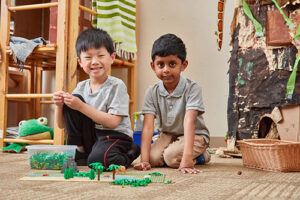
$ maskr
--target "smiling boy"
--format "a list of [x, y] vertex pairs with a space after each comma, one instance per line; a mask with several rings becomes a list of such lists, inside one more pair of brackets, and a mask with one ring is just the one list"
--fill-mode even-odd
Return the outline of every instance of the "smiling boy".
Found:
[[53, 99], [56, 106], [56, 122], [58, 127], [62, 128], [66, 127], [69, 145], [77, 145], [75, 160], [81, 165], [89, 164], [97, 162], [102, 162], [106, 168], [111, 164], [122, 165], [128, 168], [132, 161], [138, 156], [140, 151], [138, 146], [133, 143], [131, 126], [129, 116], [129, 98], [126, 86], [120, 79], [107, 75], [115, 59], [116, 55], [111, 37], [104, 31], [100, 29], [87, 29], [78, 36], [76, 43], [76, 49], [78, 62], [84, 71], [89, 75], [89, 79], [79, 82], [72, 94], [61, 91], [55, 92]]
[[[150, 64], [152, 69], [156, 75], [161, 81], [148, 88], [145, 95], [143, 107], [144, 121], [142, 133], [141, 150], [141, 161], [133, 167], [139, 170], [148, 170], [152, 167], [160, 167], [166, 165], [173, 168], [177, 168], [183, 173], [195, 174], [201, 172], [193, 166], [199, 162], [206, 163], [210, 161], [210, 156], [206, 150], [209, 144], [209, 132], [205, 125], [203, 117], [204, 109], [202, 98], [202, 91], [200, 85], [196, 82], [181, 76], [181, 73], [188, 67], [188, 62], [186, 59], [186, 50], [185, 45], [182, 40], [173, 34], [166, 34], [157, 39], [154, 43], [152, 49], [152, 61]], [[161, 132], [158, 139], [151, 145], [152, 138], [154, 130], [154, 122], [155, 116], [160, 124]]]

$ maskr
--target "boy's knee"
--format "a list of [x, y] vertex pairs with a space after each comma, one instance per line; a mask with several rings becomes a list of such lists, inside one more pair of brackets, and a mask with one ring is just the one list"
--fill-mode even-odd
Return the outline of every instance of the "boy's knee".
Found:
[[104, 164], [104, 153], [98, 152], [96, 154], [93, 152], [91, 152], [88, 157], [87, 162], [89, 166], [92, 162], [93, 163], [99, 162], [103, 164]]
[[181, 162], [182, 155], [179, 155], [178, 152], [174, 151], [171, 150], [173, 149], [169, 149], [167, 148], [164, 152], [163, 157], [165, 162], [167, 166], [174, 168], [178, 168], [180, 166], [180, 162]]
[[150, 153], [150, 156], [149, 161], [151, 165], [151, 166], [156, 167], [163, 166], [164, 164], [164, 162], [163, 155], [156, 153], [157, 154], [153, 153]]
[[88, 164], [90, 164], [96, 162], [101, 162], [104, 166], [108, 167], [112, 164], [125, 166], [127, 168], [129, 167], [131, 163], [128, 157], [127, 159], [126, 156], [121, 154], [113, 153], [107, 153], [105, 156], [104, 151], [103, 153], [91, 154], [90, 155], [88, 158]]
[[[63, 104], [63, 111], [66, 112], [72, 112], [73, 110], [73, 109], [69, 107], [65, 104]], [[83, 97], [81, 95], [77, 94], [74, 94], [72, 95], [78, 97], [81, 101], [85, 103], [85, 101]]]
[[84, 98], [79, 94], [73, 94], [73, 96], [75, 96], [79, 98], [82, 102], [85, 102]]
[[176, 159], [178, 158], [165, 158], [165, 162], [168, 167], [174, 168], [178, 168], [180, 166], [180, 162]]

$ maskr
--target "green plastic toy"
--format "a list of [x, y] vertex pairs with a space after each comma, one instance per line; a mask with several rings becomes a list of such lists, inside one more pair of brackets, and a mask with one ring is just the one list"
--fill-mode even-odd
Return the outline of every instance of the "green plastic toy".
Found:
[[112, 184], [125, 186], [123, 185], [131, 185], [131, 187], [146, 186], [150, 183], [151, 183], [151, 180], [148, 178], [141, 180], [131, 180], [125, 179], [115, 180], [109, 183], [111, 183]]
[[156, 176], [160, 176], [164, 175], [158, 172], [151, 172], [153, 173], [148, 173], [148, 175], [150, 175], [151, 176], [152, 175]]
[[112, 164], [113, 165], [111, 165], [105, 170], [113, 171], [113, 180], [115, 180], [115, 178], [116, 170], [120, 170], [121, 168], [121, 166]]
[[[53, 128], [48, 127], [48, 119], [44, 117], [37, 118], [39, 119], [24, 120], [19, 123], [19, 132], [18, 130], [19, 138], [22, 139], [38, 140], [43, 139], [53, 139]], [[0, 148], [0, 150], [10, 152], [15, 152], [19, 153], [27, 144], [23, 143], [13, 143], [6, 147]]]
[[96, 163], [92, 163], [88, 165], [97, 172], [98, 181], [100, 181], [100, 176], [103, 172], [105, 168], [102, 164], [101, 162], [94, 162]]

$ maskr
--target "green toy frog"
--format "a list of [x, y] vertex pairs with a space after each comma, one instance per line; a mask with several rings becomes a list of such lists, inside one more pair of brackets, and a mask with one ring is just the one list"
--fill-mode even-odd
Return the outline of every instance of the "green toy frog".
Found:
[[[19, 123], [19, 128], [18, 132], [20, 140], [21, 139], [36, 140], [47, 139], [53, 139], [53, 128], [48, 127], [48, 122], [47, 118], [43, 117], [37, 118], [39, 119], [24, 120]], [[6, 147], [0, 148], [0, 150], [10, 152], [15, 152], [19, 153], [28, 144], [24, 143], [13, 143]]]

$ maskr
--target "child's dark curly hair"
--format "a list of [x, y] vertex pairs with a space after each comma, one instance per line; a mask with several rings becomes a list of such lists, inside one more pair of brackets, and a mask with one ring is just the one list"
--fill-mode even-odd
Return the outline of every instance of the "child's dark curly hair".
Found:
[[155, 58], [155, 56], [166, 57], [164, 56], [175, 55], [179, 57], [183, 63], [186, 59], [186, 49], [185, 45], [181, 39], [175, 35], [170, 33], [168, 34], [163, 35], [156, 40], [153, 45], [151, 56], [153, 62]]

